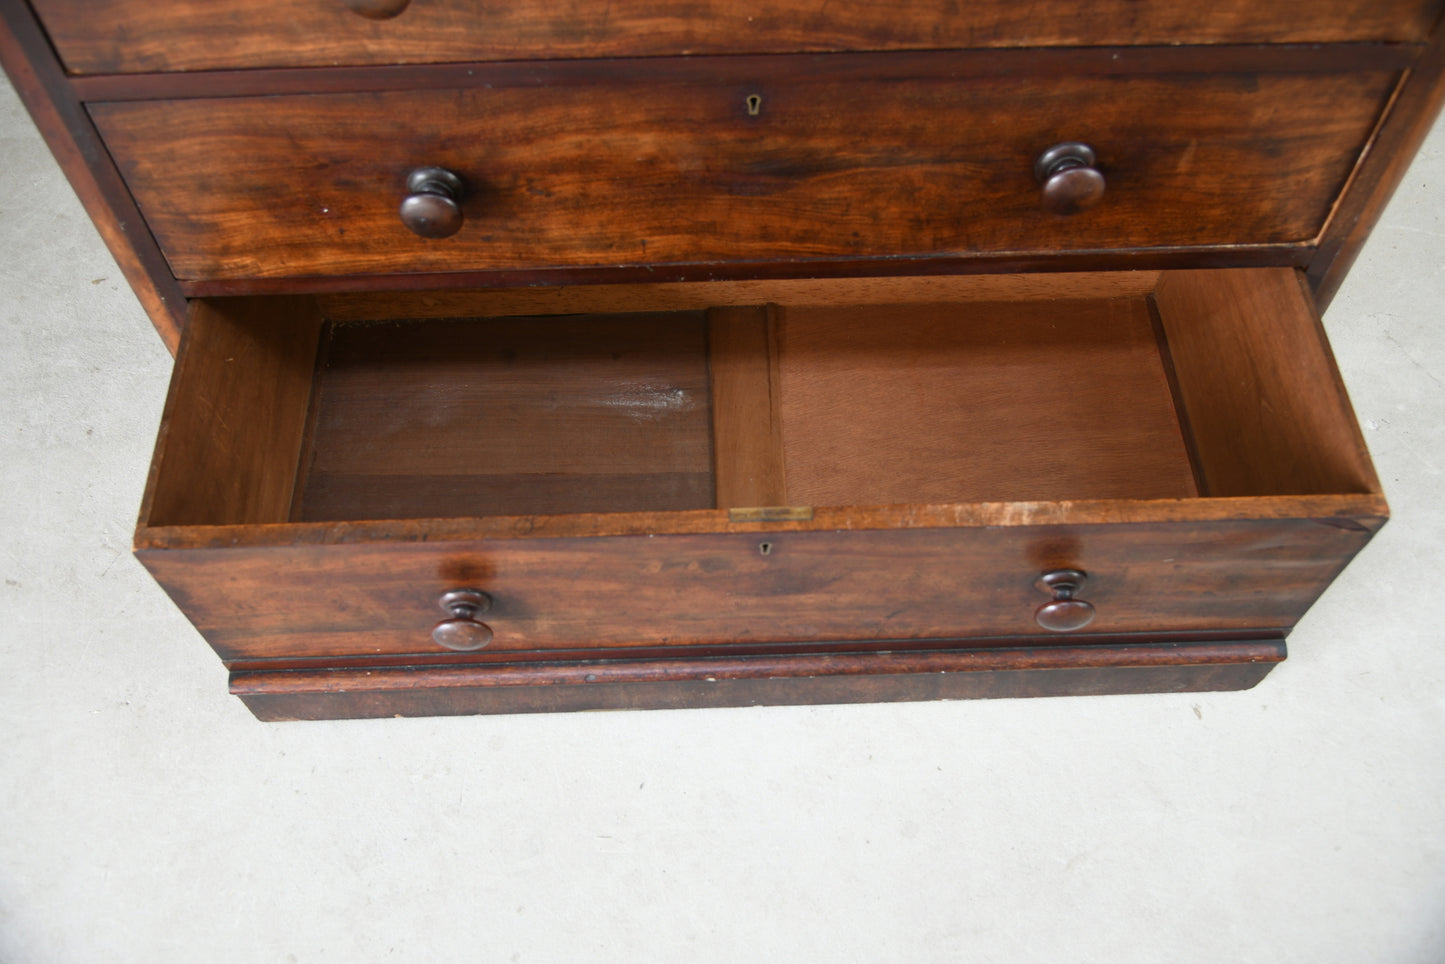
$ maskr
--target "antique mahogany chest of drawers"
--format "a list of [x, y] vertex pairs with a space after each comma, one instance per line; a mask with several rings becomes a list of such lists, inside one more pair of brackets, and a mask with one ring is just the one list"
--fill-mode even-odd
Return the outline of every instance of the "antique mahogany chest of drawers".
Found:
[[474, 0], [1, 0], [4, 66], [177, 361], [135, 543], [139, 558], [231, 668], [232, 689], [263, 719], [1231, 689], [1254, 685], [1282, 658], [1289, 629], [1385, 520], [1387, 510], [1318, 319], [1440, 107], [1443, 0], [1103, 1], [711, 4], [662, 0], [485, 3]]

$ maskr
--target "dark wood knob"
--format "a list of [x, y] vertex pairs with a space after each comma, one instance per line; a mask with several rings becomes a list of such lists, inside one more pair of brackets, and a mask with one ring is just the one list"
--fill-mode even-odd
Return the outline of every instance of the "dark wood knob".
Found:
[[408, 7], [410, 0], [342, 0], [346, 7], [358, 14], [369, 19], [378, 20], [390, 19], [399, 15]]
[[1104, 176], [1095, 168], [1096, 158], [1094, 150], [1086, 144], [1072, 142], [1055, 145], [1043, 153], [1035, 162], [1035, 175], [1042, 188], [1041, 203], [1046, 211], [1059, 215], [1071, 215], [1094, 206], [1103, 198], [1106, 186]]
[[1087, 626], [1094, 619], [1095, 607], [1086, 601], [1074, 597], [1088, 578], [1084, 572], [1072, 569], [1064, 569], [1044, 573], [1036, 582], [1036, 588], [1053, 596], [1052, 601], [1042, 605], [1036, 610], [1035, 619], [1041, 628], [1054, 632], [1071, 632]]
[[423, 238], [438, 239], [449, 237], [457, 233], [463, 225], [463, 214], [459, 204], [466, 188], [462, 179], [448, 170], [437, 167], [424, 167], [413, 170], [407, 177], [406, 185], [407, 195], [401, 204], [399, 212], [402, 223], [415, 234]]
[[460, 589], [446, 592], [440, 597], [439, 606], [451, 617], [436, 624], [432, 631], [433, 641], [446, 648], [457, 651], [473, 651], [484, 647], [492, 640], [493, 633], [490, 627], [476, 619], [477, 615], [491, 609], [491, 598], [485, 593], [472, 589]]

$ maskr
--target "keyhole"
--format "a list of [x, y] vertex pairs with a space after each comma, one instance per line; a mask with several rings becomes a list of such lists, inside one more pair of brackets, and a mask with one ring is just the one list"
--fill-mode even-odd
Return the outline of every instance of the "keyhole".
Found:
[[763, 542], [759, 544], [760, 554], [765, 556], [770, 555], [773, 547], [770, 542]]
[[747, 115], [756, 117], [760, 114], [761, 104], [761, 98], [758, 94], [747, 95], [746, 102]]

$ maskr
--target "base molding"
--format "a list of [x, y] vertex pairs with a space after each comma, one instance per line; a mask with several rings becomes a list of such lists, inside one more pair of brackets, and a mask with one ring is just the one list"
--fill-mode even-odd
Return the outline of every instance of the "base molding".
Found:
[[781, 654], [544, 660], [451, 665], [239, 670], [231, 673], [231, 690], [262, 721], [308, 720], [625, 709], [646, 709], [1002, 698], [1241, 690], [1253, 687], [1287, 654], [1283, 637], [1277, 635], [1245, 640], [994, 647], [960, 644], [958, 648], [845, 652], [811, 651]]

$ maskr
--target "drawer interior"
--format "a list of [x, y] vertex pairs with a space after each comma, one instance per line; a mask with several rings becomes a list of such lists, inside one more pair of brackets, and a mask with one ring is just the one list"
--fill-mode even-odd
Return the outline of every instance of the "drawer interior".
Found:
[[1222, 271], [739, 283], [230, 300], [198, 303], [177, 370], [142, 522], [165, 526], [642, 512], [667, 514], [751, 508], [1089, 500], [1153, 500], [1377, 492], [1378, 486], [1312, 308], [1296, 274], [1286, 268]]

